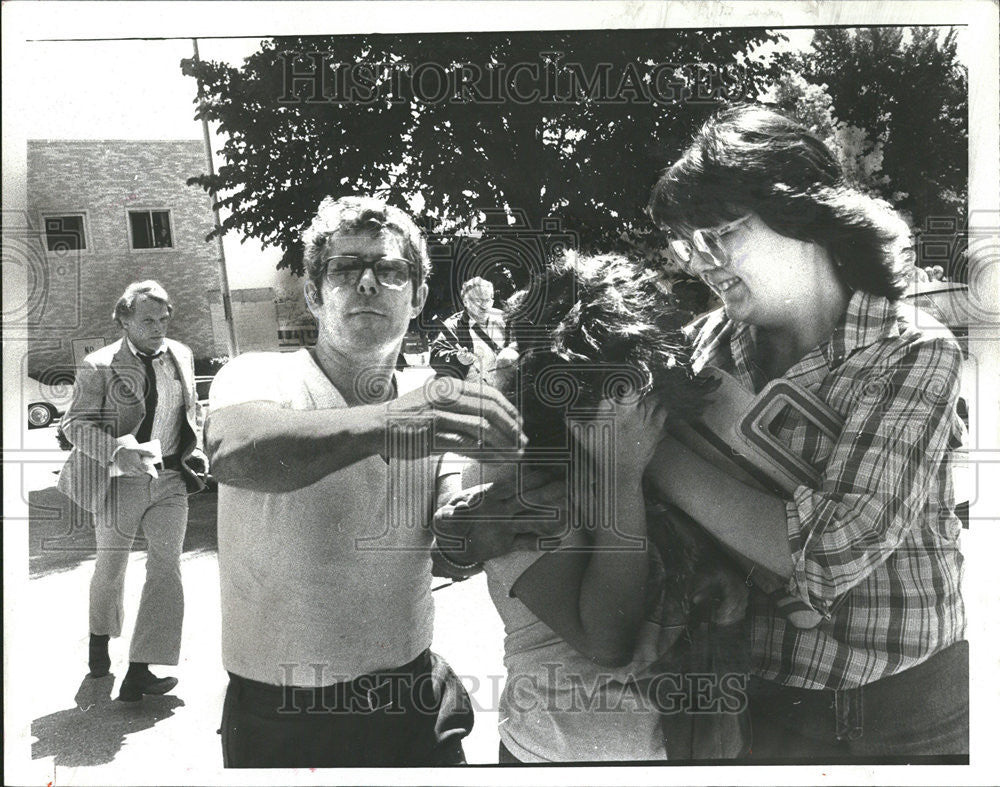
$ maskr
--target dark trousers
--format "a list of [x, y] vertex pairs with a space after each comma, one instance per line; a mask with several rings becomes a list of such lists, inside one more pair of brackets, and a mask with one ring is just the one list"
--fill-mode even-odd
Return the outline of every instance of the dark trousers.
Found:
[[498, 754], [498, 763], [502, 765], [518, 764], [522, 763], [505, 745], [502, 741], [499, 743]]
[[444, 660], [427, 650], [410, 663], [399, 668], [359, 677], [352, 681], [321, 687], [280, 687], [249, 680], [231, 673], [224, 703], [221, 729], [224, 766], [231, 768], [389, 766], [435, 766], [465, 764], [462, 740], [473, 728], [473, 715], [470, 699], [458, 678]]
[[897, 674], [857, 688], [838, 691], [796, 689], [757, 679], [750, 684], [751, 759], [791, 759], [823, 762], [882, 757], [940, 756], [949, 763], [968, 753], [968, 693], [969, 689], [968, 642], [962, 641], [942, 650], [919, 665]]

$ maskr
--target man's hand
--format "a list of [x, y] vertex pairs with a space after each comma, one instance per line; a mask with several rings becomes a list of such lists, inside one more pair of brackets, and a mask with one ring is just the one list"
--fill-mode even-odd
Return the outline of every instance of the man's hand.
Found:
[[457, 360], [464, 365], [469, 366], [475, 362], [476, 358], [474, 354], [465, 348], [461, 348], [457, 351], [456, 356]]
[[123, 474], [129, 476], [140, 476], [148, 473], [148, 467], [143, 460], [155, 456], [154, 452], [139, 448], [134, 449], [130, 448], [122, 448], [115, 454], [115, 462], [122, 471]]
[[[421, 430], [433, 427], [434, 442], [430, 448], [434, 453], [472, 448], [520, 452], [528, 442], [521, 429], [521, 418], [512, 404], [496, 388], [483, 384], [469, 385], [455, 378], [438, 377], [431, 380], [421, 388], [390, 402], [387, 406], [386, 426], [414, 427]], [[398, 458], [412, 458], [400, 443], [400, 447], [389, 445], [390, 455], [402, 454]]]
[[567, 495], [565, 482], [537, 471], [522, 473], [520, 489], [514, 471], [497, 481], [468, 488], [456, 494], [435, 513], [433, 528], [440, 548], [455, 562], [464, 564], [477, 563], [505, 554], [516, 549], [535, 549], [539, 537], [557, 537], [567, 532]]
[[495, 364], [497, 369], [501, 369], [516, 364], [519, 358], [519, 353], [515, 346], [509, 345], [503, 348], [497, 356]]
[[185, 460], [185, 464], [197, 475], [204, 477], [207, 473], [208, 469], [208, 463], [206, 455], [200, 450], [196, 448], [189, 457]]

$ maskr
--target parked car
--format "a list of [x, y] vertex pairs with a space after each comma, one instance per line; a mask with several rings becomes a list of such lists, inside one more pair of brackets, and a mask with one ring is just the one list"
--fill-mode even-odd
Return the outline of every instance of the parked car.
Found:
[[[198, 427], [203, 432], [209, 409], [209, 393], [211, 385], [214, 379], [214, 373], [207, 375], [195, 375], [195, 381], [196, 395], [199, 406], [199, 418]], [[217, 482], [211, 474], [211, 470], [209, 467], [203, 479], [206, 482], [206, 488], [210, 491], [215, 491], [217, 488]], [[199, 445], [203, 445], [203, 434], [199, 436]]]
[[25, 377], [23, 387], [24, 401], [26, 405], [26, 409], [28, 428], [43, 428], [49, 426], [67, 410], [72, 399], [72, 384], [49, 384], [41, 382], [31, 377]]
[[426, 367], [429, 365], [429, 343], [427, 338], [423, 333], [418, 330], [411, 330], [405, 335], [401, 349], [401, 354], [407, 366]]
[[214, 378], [214, 374], [209, 375], [195, 375], [196, 396], [199, 403], [206, 413], [207, 412], [209, 397], [209, 391]]

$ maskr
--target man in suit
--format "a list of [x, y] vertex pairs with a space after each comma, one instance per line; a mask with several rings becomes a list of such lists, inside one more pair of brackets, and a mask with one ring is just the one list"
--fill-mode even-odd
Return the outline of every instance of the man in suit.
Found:
[[510, 343], [510, 333], [501, 312], [493, 307], [494, 289], [492, 283], [480, 277], [473, 277], [463, 284], [461, 294], [464, 308], [444, 321], [442, 329], [433, 341], [431, 347], [431, 366], [440, 374], [474, 382], [481, 381], [495, 386], [497, 369], [514, 363], [518, 357], [516, 347]]
[[[90, 676], [102, 677], [110, 670], [109, 638], [120, 636], [124, 612], [124, 579], [131, 546], [140, 524], [148, 545], [146, 575], [130, 647], [130, 666], [120, 688], [119, 701], [139, 701], [144, 694], [165, 694], [178, 683], [175, 677], [156, 678], [148, 664], [178, 665], [183, 613], [183, 593], [179, 563], [188, 516], [187, 494], [201, 490], [206, 461], [197, 446], [197, 402], [191, 349], [165, 337], [173, 308], [167, 292], [154, 280], [130, 284], [116, 304], [112, 317], [124, 333], [122, 339], [87, 356], [77, 373], [72, 404], [62, 420], [62, 429], [73, 447], [59, 478], [58, 488], [79, 505], [94, 514], [97, 560], [90, 588]], [[159, 456], [148, 444], [159, 440]]]

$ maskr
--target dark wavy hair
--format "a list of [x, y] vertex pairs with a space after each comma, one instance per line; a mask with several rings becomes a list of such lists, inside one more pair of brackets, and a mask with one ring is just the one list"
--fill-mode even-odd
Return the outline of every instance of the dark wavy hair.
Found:
[[827, 250], [835, 264], [838, 277], [847, 288], [897, 300], [905, 288], [897, 249], [900, 220], [888, 204], [862, 193], [845, 182], [842, 167], [828, 147], [800, 123], [769, 108], [751, 105], [740, 105], [719, 112], [704, 124], [680, 159], [664, 171], [654, 187], [646, 210], [656, 224], [676, 236], [689, 236], [694, 229], [713, 227], [753, 213], [777, 233], [795, 239], [815, 243]]
[[[625, 400], [652, 393], [668, 404], [671, 419], [696, 418], [716, 382], [692, 375], [689, 344], [682, 330], [685, 314], [656, 283], [657, 276], [616, 255], [570, 257], [551, 263], [532, 280], [531, 286], [508, 299], [507, 310], [521, 354], [515, 374], [503, 385], [506, 396], [519, 405], [530, 451], [550, 449], [573, 464], [587, 457], [570, 449], [569, 421], [587, 421], [603, 398]], [[718, 611], [738, 609], [741, 616], [747, 589], [742, 575], [707, 533], [677, 510], [656, 502], [647, 489], [647, 518], [651, 548], [650, 575], [645, 592], [647, 616], [670, 628], [673, 644], [661, 655], [660, 664], [664, 671], [710, 672], [720, 668], [743, 670], [741, 650], [732, 646], [743, 637], [741, 625]], [[558, 464], [540, 462], [536, 467], [555, 474], [562, 472]], [[705, 631], [698, 625], [711, 620], [725, 625]]]
[[692, 376], [689, 345], [682, 331], [684, 316], [667, 294], [658, 290], [653, 277], [621, 256], [606, 255], [569, 257], [550, 263], [542, 273], [533, 277], [528, 289], [514, 294], [505, 306], [520, 353], [518, 365], [503, 393], [519, 405], [530, 446], [558, 448], [567, 445], [567, 417], [587, 418], [605, 396], [620, 401], [654, 392], [668, 403], [673, 418], [688, 418], [697, 414], [712, 383]]

